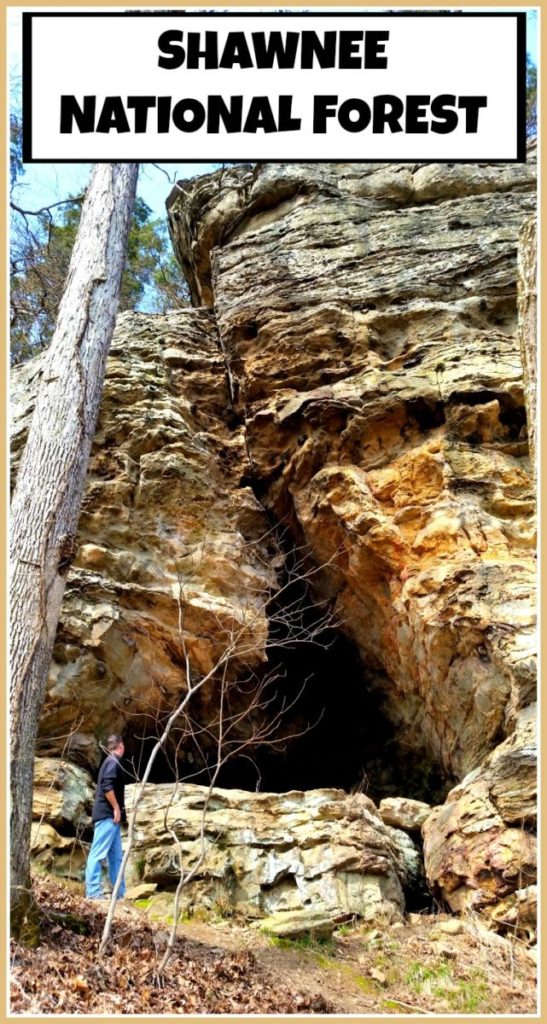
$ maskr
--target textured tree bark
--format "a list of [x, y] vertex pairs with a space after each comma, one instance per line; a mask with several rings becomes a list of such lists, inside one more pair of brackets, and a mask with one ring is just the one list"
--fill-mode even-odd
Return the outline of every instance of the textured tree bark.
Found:
[[536, 222], [535, 216], [524, 223], [519, 240], [518, 268], [519, 272], [518, 291], [518, 332], [523, 370], [525, 399], [530, 456], [534, 483], [536, 482], [536, 472], [537, 386], [537, 254]]
[[30, 884], [29, 851], [35, 742], [67, 572], [76, 548], [76, 530], [88, 462], [100, 402], [106, 361], [114, 327], [138, 173], [138, 164], [97, 164], [93, 170], [82, 213], [55, 332], [41, 370], [41, 381], [26, 447], [22, 457], [11, 507], [10, 578], [11, 631], [10, 638], [11, 672], [10, 696], [11, 716], [10, 764], [11, 774], [11, 914], [13, 935], [30, 943], [38, 934]]

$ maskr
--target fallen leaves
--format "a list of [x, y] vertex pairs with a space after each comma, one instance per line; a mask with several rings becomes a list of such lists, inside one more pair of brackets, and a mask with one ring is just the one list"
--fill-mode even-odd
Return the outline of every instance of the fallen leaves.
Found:
[[[203, 1014], [330, 1013], [334, 1008], [321, 996], [311, 996], [280, 985], [259, 965], [251, 951], [230, 952], [188, 940], [178, 940], [165, 974], [158, 978], [157, 969], [162, 951], [155, 951], [153, 928], [133, 909], [118, 911], [114, 924], [111, 945], [104, 958], [98, 961], [98, 946], [107, 908], [95, 908], [76, 893], [50, 879], [39, 878], [35, 884], [36, 896], [44, 911], [42, 944], [34, 951], [12, 943], [12, 1013], [49, 1014], [53, 1013], [76, 1014], [140, 1013], [161, 1014]], [[89, 924], [89, 935], [76, 934], [59, 923], [59, 910], [77, 914]]]

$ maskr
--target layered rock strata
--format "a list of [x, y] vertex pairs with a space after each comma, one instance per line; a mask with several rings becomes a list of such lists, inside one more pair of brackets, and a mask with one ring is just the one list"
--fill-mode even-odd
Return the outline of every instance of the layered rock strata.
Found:
[[223, 907], [225, 911], [238, 911], [246, 916], [261, 916], [282, 911], [320, 910], [338, 918], [355, 915], [368, 919], [383, 916], [390, 921], [400, 917], [405, 905], [404, 889], [415, 884], [419, 876], [419, 852], [406, 834], [383, 823], [373, 802], [362, 794], [349, 795], [337, 790], [317, 790], [276, 794], [216, 789], [206, 805], [207, 789], [193, 785], [182, 786], [175, 792], [170, 784], [146, 788], [139, 819], [130, 880], [157, 884], [159, 888], [175, 888], [180, 874], [180, 858], [188, 871], [202, 856], [202, 822], [205, 854], [194, 878], [183, 891], [182, 906], [188, 909]]
[[444, 805], [433, 810], [423, 825], [425, 859], [428, 878], [434, 891], [446, 901], [452, 910], [459, 912], [469, 909], [483, 911], [497, 923], [503, 923], [509, 911], [520, 902], [523, 906], [521, 925], [526, 929], [530, 923], [530, 901], [535, 904], [535, 884], [537, 875], [536, 832], [537, 814], [537, 773], [536, 704], [523, 710], [518, 717], [516, 728], [504, 742], [496, 747], [484, 762], [451, 791]]
[[533, 635], [534, 529], [521, 369], [516, 338], [516, 254], [520, 225], [535, 205], [533, 167], [289, 166], [268, 165], [198, 180], [172, 196], [168, 214], [176, 248], [198, 301], [212, 304], [234, 381], [234, 407], [246, 425], [251, 471], [265, 503], [307, 540], [319, 564], [330, 563], [323, 583], [336, 598], [338, 613], [368, 663], [385, 670], [388, 707], [413, 746], [424, 742], [449, 776], [460, 778], [479, 764], [498, 738], [512, 728], [517, 711], [533, 698], [535, 684]]
[[[534, 163], [518, 166], [267, 166], [237, 169], [187, 184], [169, 197], [168, 210], [174, 245], [197, 303], [213, 306], [231, 372], [234, 410], [245, 424], [251, 472], [263, 503], [309, 545], [318, 564], [327, 566], [322, 584], [383, 692], [386, 709], [410, 749], [424, 748], [450, 779], [464, 780], [426, 831], [429, 878], [451, 905], [483, 904], [482, 885], [498, 896], [533, 880], [533, 819], [518, 839], [509, 808], [482, 804], [492, 771], [488, 757], [500, 742], [509, 744], [535, 695], [534, 592], [535, 588], [534, 505], [517, 328], [517, 251], [520, 228], [535, 210]], [[503, 868], [488, 842], [468, 839], [468, 800], [474, 804], [475, 833], [489, 834], [496, 848], [504, 846]]]
[[[99, 744], [111, 731], [145, 732], [154, 737], [161, 715], [186, 688], [186, 654], [195, 679], [208, 672], [230, 642], [236, 642], [229, 670], [232, 677], [262, 663], [268, 630], [265, 601], [276, 578], [268, 538], [269, 524], [250, 487], [241, 478], [245, 463], [243, 431], [227, 427], [228, 387], [213, 317], [205, 311], [188, 310], [164, 317], [125, 313], [119, 318], [109, 357], [103, 397], [78, 530], [78, 552], [68, 578], [40, 730], [38, 753], [56, 755], [68, 749], [71, 757], [88, 766], [97, 766], [101, 758]], [[13, 433], [15, 464], [27, 431], [40, 369], [37, 359], [14, 372]], [[216, 699], [212, 686], [200, 698], [204, 721]]]
[[[405, 906], [405, 890], [413, 890], [421, 879], [421, 857], [417, 846], [406, 833], [383, 822], [374, 803], [363, 794], [348, 795], [342, 791], [327, 789], [276, 794], [216, 789], [211, 796], [203, 785], [146, 785], [139, 809], [135, 840], [126, 875], [129, 887], [150, 894], [150, 912], [168, 916], [181, 869], [188, 873], [198, 864], [197, 872], [182, 892], [181, 909], [189, 912], [199, 909], [235, 911], [249, 918], [290, 911], [320, 911], [332, 921], [355, 915], [371, 920], [382, 916], [387, 922], [400, 918]], [[82, 769], [64, 764], [58, 772], [56, 759], [37, 759], [36, 772], [39, 782], [34, 799], [33, 854], [35, 861], [59, 874], [82, 879], [86, 846], [82, 844], [83, 808], [90, 810], [89, 774]], [[48, 809], [43, 800], [44, 787], [58, 795], [68, 772], [72, 784], [61, 809], [54, 800]], [[54, 825], [73, 826], [76, 837], [59, 834]], [[125, 791], [129, 811], [138, 787], [131, 785]]]
[[[535, 695], [534, 590], [534, 509], [517, 327], [516, 279], [519, 230], [535, 209], [534, 165], [521, 165], [310, 165], [239, 167], [177, 186], [169, 200], [169, 223], [176, 252], [189, 281], [196, 309], [161, 317], [124, 314], [114, 341], [81, 521], [78, 556], [70, 573], [41, 729], [41, 753], [58, 754], [68, 744], [70, 758], [96, 766], [105, 732], [159, 716], [184, 689], [185, 647], [196, 676], [212, 666], [221, 636], [242, 626], [242, 608], [252, 607], [252, 635], [247, 635], [237, 675], [262, 662], [268, 629], [265, 600], [279, 570], [264, 539], [274, 521], [312, 553], [319, 571], [317, 593], [332, 602], [335, 616], [360, 653], [364, 682], [374, 680], [404, 748], [427, 756], [457, 788], [423, 825], [428, 875], [435, 892], [454, 907], [525, 904], [534, 876], [532, 815], [515, 819], [514, 797], [525, 769], [528, 790], [535, 770], [520, 737]], [[13, 375], [23, 400], [16, 406], [15, 447], [22, 445], [39, 368], [34, 362]], [[215, 696], [199, 710], [206, 722]]]

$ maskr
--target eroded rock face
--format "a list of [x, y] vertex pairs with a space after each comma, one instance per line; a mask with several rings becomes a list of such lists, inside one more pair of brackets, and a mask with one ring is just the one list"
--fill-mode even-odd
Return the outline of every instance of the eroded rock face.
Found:
[[382, 669], [388, 710], [410, 747], [424, 744], [449, 777], [462, 778], [478, 765], [534, 696], [534, 524], [520, 361], [516, 336], [516, 258], [519, 227], [535, 205], [533, 166], [503, 167], [266, 165], [251, 171], [242, 168], [191, 183], [170, 198], [169, 219], [177, 253], [192, 282], [195, 301], [214, 304], [222, 344], [236, 382], [235, 408], [246, 424], [251, 470], [265, 503], [307, 541], [318, 564], [330, 563], [322, 585], [336, 600], [336, 610], [367, 664]]
[[90, 813], [94, 795], [92, 780], [90, 774], [84, 769], [67, 761], [54, 758], [35, 758], [32, 817], [37, 821], [45, 820], [51, 826], [64, 828], [68, 826], [76, 833], [80, 833], [92, 823]]
[[[406, 834], [384, 825], [373, 802], [362, 794], [350, 795], [338, 790], [317, 790], [276, 794], [215, 789], [204, 817], [205, 786], [183, 785], [174, 795], [172, 785], [147, 786], [139, 814], [136, 843], [130, 861], [129, 882], [155, 883], [161, 888], [175, 885], [179, 878], [179, 854], [187, 870], [191, 869], [201, 854], [201, 825], [204, 818], [205, 856], [193, 880], [183, 889], [182, 906], [188, 909], [221, 907], [257, 917], [284, 911], [320, 910], [334, 917], [356, 914], [368, 920], [380, 916], [394, 921], [404, 909], [404, 888], [413, 884], [413, 856], [417, 862], [420, 856]], [[163, 821], [167, 812], [167, 830]]]
[[35, 758], [31, 836], [30, 849], [33, 862], [41, 868], [58, 875], [80, 881], [84, 876], [87, 845], [85, 841], [91, 830], [91, 813], [94, 795], [93, 781], [90, 773], [81, 767], [66, 760], [47, 758]]
[[[119, 318], [108, 363], [104, 392], [79, 525], [77, 557], [69, 574], [40, 730], [39, 753], [60, 754], [68, 740], [70, 756], [89, 766], [97, 766], [101, 758], [98, 742], [114, 731], [134, 732], [138, 720], [150, 722], [185, 689], [183, 634], [193, 674], [208, 673], [226, 640], [237, 632], [242, 658], [231, 663], [231, 674], [262, 662], [268, 627], [263, 600], [275, 579], [265, 538], [269, 528], [262, 508], [241, 478], [245, 464], [242, 430], [226, 426], [230, 413], [227, 381], [213, 318], [204, 311], [188, 310], [162, 317], [125, 313]], [[13, 442], [16, 460], [27, 431], [40, 369], [37, 359], [14, 371]], [[215, 696], [211, 689], [204, 697], [203, 714]]]
[[[485, 763], [467, 776], [449, 795], [445, 804], [433, 810], [423, 825], [424, 849], [427, 876], [434, 890], [456, 911], [472, 908], [492, 916], [494, 922], [504, 920], [506, 909], [518, 904], [518, 896], [507, 902], [506, 897], [535, 884], [537, 875], [536, 852], [537, 779], [536, 706], [532, 705], [521, 712], [514, 732], [490, 754]], [[501, 897], [504, 901], [499, 912], [494, 908]]]
[[[276, 794], [216, 789], [207, 801], [208, 789], [198, 785], [146, 785], [136, 820], [135, 840], [125, 876], [134, 897], [151, 894], [151, 913], [169, 914], [172, 895], [163, 891], [177, 886], [181, 863], [186, 873], [200, 861], [195, 877], [183, 890], [181, 908], [235, 910], [249, 918], [291, 911], [319, 911], [332, 921], [356, 914], [366, 919], [381, 917], [388, 921], [399, 918], [405, 907], [405, 891], [415, 889], [422, 877], [422, 861], [419, 847], [405, 832], [385, 824], [373, 802], [363, 794], [349, 795], [340, 790], [326, 789]], [[92, 785], [88, 771], [53, 758], [36, 758], [31, 850], [34, 862], [56, 874], [82, 881], [91, 832]], [[126, 787], [126, 807], [130, 815], [137, 788], [134, 784]]]
[[222, 344], [236, 381], [235, 406], [246, 425], [251, 468], [263, 501], [310, 545], [317, 563], [327, 565], [322, 582], [367, 666], [377, 669], [388, 712], [411, 749], [424, 746], [448, 776], [463, 782], [425, 823], [427, 877], [454, 909], [491, 904], [535, 878], [533, 821], [523, 829], [516, 822], [533, 801], [529, 783], [520, 791], [522, 773], [530, 783], [534, 756], [521, 753], [522, 722], [535, 698], [534, 563], [534, 509], [517, 328], [516, 280], [519, 231], [535, 207], [533, 164], [518, 167], [456, 166], [267, 166], [200, 180], [169, 199], [169, 216], [176, 251], [191, 280], [195, 301], [214, 305]]

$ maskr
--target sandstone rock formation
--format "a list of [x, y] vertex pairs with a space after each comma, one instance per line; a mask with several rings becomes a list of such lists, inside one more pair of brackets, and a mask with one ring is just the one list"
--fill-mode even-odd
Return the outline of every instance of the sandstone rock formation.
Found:
[[[138, 811], [136, 835], [126, 874], [129, 890], [135, 897], [150, 896], [150, 913], [172, 914], [172, 890], [178, 882], [181, 862], [186, 872], [200, 859], [198, 874], [183, 891], [182, 910], [207, 909], [234, 912], [253, 918], [287, 911], [296, 912], [296, 921], [304, 928], [310, 911], [319, 912], [331, 922], [353, 915], [394, 920], [405, 910], [405, 891], [413, 891], [420, 882], [422, 873], [421, 853], [416, 843], [403, 831], [385, 824], [373, 802], [363, 794], [349, 795], [336, 789], [276, 794], [217, 789], [208, 800], [208, 788], [198, 785], [148, 784]], [[54, 758], [36, 758], [32, 845], [33, 862], [57, 874], [82, 880], [90, 832], [93, 791], [88, 771]], [[126, 791], [126, 806], [130, 814], [137, 787], [131, 784]]]
[[91, 829], [91, 812], [94, 794], [93, 782], [89, 772], [75, 764], [56, 758], [35, 758], [32, 813], [31, 854], [35, 864], [58, 875], [79, 880], [83, 878], [87, 848], [84, 839]]
[[489, 167], [309, 165], [267, 166], [197, 180], [171, 195], [168, 215], [176, 249], [198, 302], [214, 305], [222, 345], [235, 378], [234, 409], [245, 422], [251, 470], [264, 503], [309, 543], [318, 563], [334, 562], [324, 585], [336, 597], [337, 611], [368, 664], [381, 669], [388, 708], [412, 746], [423, 743], [449, 776], [461, 778], [481, 762], [498, 738], [512, 728], [517, 710], [534, 698], [533, 642], [534, 534], [521, 372], [516, 339], [516, 252], [520, 224], [535, 205], [533, 166]]
[[33, 805], [33, 818], [40, 820], [44, 817], [50, 825], [57, 827], [71, 826], [75, 832], [80, 832], [91, 824], [90, 814], [94, 793], [91, 776], [88, 772], [78, 766], [67, 761], [54, 758], [36, 758], [34, 772]]
[[[524, 739], [535, 698], [535, 560], [534, 505], [517, 326], [517, 248], [521, 226], [535, 211], [535, 166], [526, 165], [269, 165], [233, 168], [176, 186], [167, 204], [171, 236], [197, 308], [161, 318], [126, 313], [117, 328], [80, 528], [80, 549], [69, 580], [41, 732], [41, 754], [59, 754], [70, 731], [70, 757], [93, 767], [104, 732], [160, 714], [182, 687], [181, 604], [192, 670], [199, 675], [214, 661], [219, 628], [232, 629], [254, 593], [251, 668], [262, 663], [268, 626], [264, 600], [281, 568], [264, 539], [274, 522], [320, 566], [315, 595], [332, 603], [335, 616], [359, 653], [362, 669], [356, 685], [377, 688], [403, 750], [438, 768], [451, 790], [446, 807], [434, 809], [423, 827], [430, 885], [456, 910], [472, 905], [492, 909], [499, 898], [528, 904], [521, 894], [534, 880], [533, 823], [530, 813], [534, 763]], [[22, 396], [15, 431], [16, 448], [24, 436], [36, 362], [14, 375]], [[205, 700], [199, 712], [205, 722], [210, 708]], [[234, 672], [248, 669], [248, 652]]]
[[[151, 895], [151, 913], [170, 914], [172, 895], [163, 893], [178, 883], [180, 863], [186, 872], [201, 860], [195, 880], [183, 890], [181, 908], [236, 911], [251, 918], [293, 910], [301, 927], [305, 926], [308, 910], [319, 911], [331, 922], [356, 914], [369, 921], [380, 917], [388, 921], [397, 919], [405, 909], [405, 893], [420, 884], [422, 870], [420, 849], [406, 833], [383, 822], [374, 803], [361, 793], [350, 796], [338, 790], [312, 790], [307, 793], [261, 794], [217, 788], [209, 800], [205, 785], [148, 784], [138, 811], [135, 841], [127, 868], [127, 883], [134, 896]], [[90, 773], [75, 765], [52, 758], [36, 758], [32, 846], [34, 863], [65, 877], [82, 881], [91, 829], [92, 787]], [[137, 786], [127, 786], [125, 803], [130, 814]]]
[[145, 790], [128, 881], [154, 883], [160, 888], [177, 886], [180, 868], [179, 855], [187, 871], [201, 855], [201, 824], [204, 817], [205, 857], [195, 877], [183, 891], [182, 906], [188, 909], [221, 907], [226, 912], [236, 910], [248, 916], [314, 909], [340, 919], [354, 914], [369, 920], [383, 915], [389, 921], [401, 916], [405, 904], [404, 889], [414, 884], [418, 852], [405, 834], [382, 823], [374, 803], [362, 794], [348, 795], [335, 789], [275, 794], [215, 789], [204, 814], [206, 787], [186, 785], [174, 793], [172, 785], [155, 785]]
[[421, 801], [400, 797], [388, 798], [381, 801], [379, 807], [380, 816], [386, 824], [411, 832], [420, 832], [422, 826], [431, 813], [431, 806]]
[[532, 217], [523, 225], [519, 241], [518, 319], [518, 334], [520, 345], [520, 351], [524, 374], [524, 389], [527, 414], [529, 448], [532, 469], [534, 476], [536, 471], [537, 390], [537, 235], [536, 218]]
[[536, 871], [537, 765], [536, 729], [536, 707], [534, 703], [521, 712], [514, 732], [488, 756], [484, 764], [469, 774], [448, 796], [445, 805], [433, 810], [423, 825], [424, 847], [427, 875], [432, 886], [448, 903], [452, 910], [460, 911], [470, 908], [491, 914], [494, 922], [503, 920], [506, 915], [505, 902], [499, 910], [495, 907], [498, 900], [518, 891], [523, 902], [528, 888], [535, 892]]
[[[246, 651], [240, 668], [261, 663], [268, 625], [263, 602], [276, 576], [269, 557], [266, 517], [250, 488], [242, 482], [243, 440], [241, 429], [227, 429], [228, 389], [213, 318], [204, 311], [189, 310], [163, 317], [126, 313], [119, 318], [109, 359], [102, 405], [79, 527], [79, 549], [68, 580], [40, 731], [39, 754], [60, 754], [67, 742], [71, 756], [92, 767], [100, 763], [99, 739], [131, 722], [131, 731], [139, 731], [139, 721], [154, 736], [153, 721], [185, 686], [180, 616], [184, 619], [184, 637], [193, 673], [208, 672], [229, 636], [238, 631], [240, 647]], [[28, 427], [40, 361], [35, 360], [14, 372], [13, 445], [17, 456]], [[204, 694], [204, 716], [213, 693]]]
[[[333, 562], [323, 587], [336, 598], [336, 610], [360, 650], [364, 666], [375, 667], [387, 709], [411, 749], [423, 746], [450, 778], [463, 779], [463, 793], [480, 804], [494, 766], [480, 767], [497, 743], [515, 733], [535, 694], [533, 487], [530, 474], [519, 347], [516, 335], [516, 257], [520, 226], [535, 207], [533, 164], [518, 167], [268, 166], [200, 180], [171, 195], [168, 205], [173, 242], [197, 303], [214, 304], [222, 345], [235, 378], [234, 407], [245, 423], [251, 468], [263, 502], [309, 544], [318, 563]], [[485, 875], [493, 898], [534, 879], [532, 834], [515, 831], [510, 813], [498, 805], [491, 820], [493, 845], [466, 840], [468, 810], [458, 788], [430, 821], [426, 844], [429, 879], [453, 906], [482, 901]], [[500, 787], [511, 793], [516, 781], [513, 760]], [[475, 813], [484, 828], [484, 806]]]

